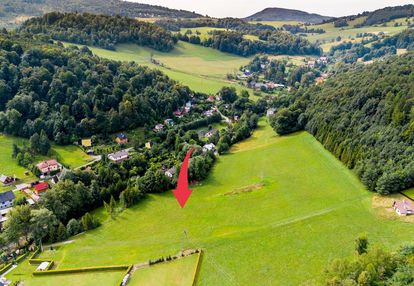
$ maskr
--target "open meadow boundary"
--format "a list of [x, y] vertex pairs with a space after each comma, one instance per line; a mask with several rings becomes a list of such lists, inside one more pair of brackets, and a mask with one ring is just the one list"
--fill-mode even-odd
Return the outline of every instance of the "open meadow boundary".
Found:
[[[37, 276], [46, 276], [70, 274], [75, 274], [93, 272], [118, 271], [125, 271], [120, 281], [115, 286], [122, 286], [127, 285], [129, 279], [133, 274], [137, 270], [155, 265], [180, 259], [197, 254], [198, 256], [192, 280], [192, 286], [196, 286], [201, 264], [203, 253], [202, 249], [195, 249], [185, 250], [173, 256], [170, 255], [156, 259], [150, 259], [149, 261], [131, 265], [122, 265], [100, 266], [74, 268], [60, 269], [51, 269], [55, 264], [53, 260], [45, 258], [45, 259], [36, 258], [41, 252], [39, 248], [29, 257], [29, 265], [39, 265], [44, 262], [49, 263], [45, 270], [37, 270], [33, 271], [32, 275]], [[28, 255], [26, 253], [22, 259]], [[11, 265], [6, 270], [13, 266]]]

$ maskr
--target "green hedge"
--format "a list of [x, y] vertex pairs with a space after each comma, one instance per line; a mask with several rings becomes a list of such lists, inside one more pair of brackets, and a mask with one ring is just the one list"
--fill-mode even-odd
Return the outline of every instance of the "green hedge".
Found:
[[128, 269], [132, 266], [128, 265], [119, 265], [117, 266], [109, 266], [93, 267], [73, 268], [69, 269], [53, 270], [39, 271], [35, 271], [34, 270], [33, 275], [39, 275], [37, 276], [46, 275], [67, 274], [74, 273], [96, 272], [101, 271], [127, 270]]
[[127, 270], [121, 278], [118, 284], [116, 285], [118, 286], [122, 286], [122, 283], [125, 276], [132, 270], [133, 266], [134, 265], [130, 265]]
[[196, 286], [199, 274], [201, 268], [201, 264], [203, 255], [203, 250], [199, 250], [201, 251], [198, 254], [198, 256], [196, 268], [194, 273], [193, 278], [192, 286]]
[[0, 270], [0, 274], [2, 274], [8, 270], [12, 267], [13, 263], [9, 263], [7, 264], [2, 268]]

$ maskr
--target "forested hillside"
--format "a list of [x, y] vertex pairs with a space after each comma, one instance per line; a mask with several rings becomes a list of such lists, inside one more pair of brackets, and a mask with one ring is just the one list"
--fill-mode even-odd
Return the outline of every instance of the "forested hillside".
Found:
[[190, 95], [190, 90], [171, 80], [159, 71], [131, 63], [123, 63], [102, 59], [95, 56], [86, 48], [80, 50], [75, 47], [65, 48], [54, 45], [34, 45], [35, 41], [29, 35], [9, 34], [0, 34], [0, 132], [27, 137], [44, 130], [48, 136], [59, 144], [73, 143], [79, 137], [95, 134], [106, 134], [149, 124], [170, 114], [185, 103]]
[[22, 25], [21, 30], [29, 33], [49, 35], [52, 39], [87, 45], [96, 46], [113, 50], [116, 44], [123, 43], [134, 43], [140, 45], [147, 46], [162, 51], [168, 51], [172, 50], [176, 41], [172, 34], [157, 26], [152, 24], [125, 17], [118, 16], [114, 17], [110, 16], [90, 14], [66, 13], [52, 12], [40, 17], [33, 18], [27, 21]]
[[242, 56], [249, 56], [261, 53], [265, 53], [273, 55], [282, 55], [280, 54], [296, 55], [300, 54], [305, 55], [318, 55], [322, 53], [322, 50], [315, 44], [310, 43], [307, 39], [303, 38], [281, 31], [276, 31], [265, 33], [261, 36], [261, 40], [253, 40], [245, 39], [243, 33], [232, 31], [223, 31], [215, 30], [210, 33], [210, 37], [202, 41], [199, 36], [195, 36], [179, 35], [179, 39], [185, 41], [195, 44], [199, 44], [225, 52], [235, 54]]
[[272, 125], [277, 132], [284, 134], [299, 130], [304, 128], [311, 133], [329, 150], [350, 168], [353, 168], [362, 181], [370, 190], [385, 194], [396, 192], [414, 186], [414, 53], [410, 53], [403, 56], [390, 58], [367, 66], [352, 66], [328, 80], [325, 84], [297, 91], [288, 108], [281, 108], [272, 121]]
[[367, 25], [381, 24], [389, 21], [394, 19], [414, 16], [414, 5], [410, 4], [412, 5], [407, 5], [392, 7], [388, 7], [374, 11], [369, 13], [367, 18], [364, 22], [363, 25], [369, 26]]
[[0, 26], [13, 27], [29, 17], [38, 16], [54, 11], [63, 12], [70, 12], [89, 13], [111, 15], [117, 15], [126, 16], [131, 18], [140, 17], [157, 17], [180, 18], [194, 18], [202, 16], [193, 12], [181, 10], [176, 10], [164, 7], [119, 0], [30, 0], [2, 0], [0, 3]]

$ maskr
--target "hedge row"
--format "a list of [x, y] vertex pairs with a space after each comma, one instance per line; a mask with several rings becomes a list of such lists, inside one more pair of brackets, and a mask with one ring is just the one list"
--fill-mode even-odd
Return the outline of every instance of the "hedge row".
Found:
[[133, 265], [130, 265], [127, 270], [121, 278], [119, 284], [118, 282], [117, 286], [122, 286], [123, 280], [126, 275], [129, 274], [133, 267]]
[[43, 262], [53, 262], [52, 260], [48, 259], [29, 259], [29, 264], [32, 265], [37, 265], [42, 263]]
[[199, 274], [201, 267], [202, 258], [203, 254], [203, 250], [201, 248], [200, 251], [198, 255], [197, 263], [196, 268], [194, 273], [193, 278], [192, 286], [196, 286]]
[[117, 266], [108, 266], [92, 267], [74, 268], [57, 270], [37, 271], [33, 271], [33, 275], [43, 276], [50, 275], [63, 274], [78, 273], [93, 272], [104, 271], [125, 270], [129, 269], [130, 265], [119, 265]]
[[7, 264], [2, 268], [0, 270], [0, 274], [2, 274], [8, 270], [12, 267], [13, 263], [12, 262]]

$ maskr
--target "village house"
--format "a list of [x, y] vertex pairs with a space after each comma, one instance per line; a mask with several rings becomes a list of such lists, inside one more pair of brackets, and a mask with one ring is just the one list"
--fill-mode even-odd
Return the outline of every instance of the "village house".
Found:
[[173, 119], [166, 119], [164, 122], [165, 125], [168, 126], [174, 126], [174, 122]]
[[108, 155], [108, 159], [116, 163], [120, 163], [124, 161], [129, 158], [129, 154], [128, 150], [123, 150], [116, 152]]
[[212, 129], [208, 131], [204, 136], [206, 138], [210, 138], [216, 134], [217, 134], [218, 130], [216, 129]]
[[152, 147], [152, 142], [148, 141], [150, 142], [145, 143], [145, 148], [147, 149], [151, 149]]
[[212, 103], [215, 102], [215, 97], [213, 96], [209, 96], [207, 99], [207, 101]]
[[168, 177], [170, 178], [174, 178], [173, 177], [176, 173], [177, 172], [177, 168], [175, 166], [171, 168], [167, 170], [166, 170], [164, 174]]
[[398, 215], [403, 216], [413, 215], [414, 213], [414, 206], [412, 202], [408, 200], [402, 200], [400, 201], [394, 201], [393, 206], [393, 207]]
[[206, 143], [203, 147], [203, 152], [214, 151], [216, 150], [216, 148], [215, 144], [211, 143], [207, 144]]
[[6, 192], [0, 193], [0, 223], [2, 223], [7, 220], [7, 213], [11, 210], [13, 206], [13, 202], [15, 198], [15, 196], [13, 192], [12, 191], [8, 191]]
[[316, 61], [312, 60], [313, 61], [308, 61], [307, 64], [308, 67], [311, 68], [315, 68], [316, 64]]
[[162, 124], [157, 124], [154, 129], [154, 131], [158, 133], [159, 132], [163, 131], [164, 129], [164, 125]]
[[326, 65], [328, 62], [328, 57], [323, 56], [321, 57], [317, 60], [318, 65], [319, 64], [321, 64]]
[[125, 133], [122, 133], [118, 134], [115, 140], [119, 145], [127, 144], [129, 141], [128, 137]]
[[276, 111], [276, 108], [269, 108], [267, 111], [267, 117], [270, 117], [274, 115]]
[[3, 175], [0, 176], [0, 181], [3, 185], [4, 186], [9, 186], [13, 184], [16, 180], [15, 178], [9, 176]]
[[182, 111], [178, 110], [174, 112], [174, 116], [178, 118], [182, 118], [184, 115], [184, 113]]
[[42, 175], [50, 174], [52, 172], [59, 171], [63, 168], [62, 167], [56, 160], [52, 159], [53, 160], [48, 160], [41, 162], [36, 165]]
[[40, 196], [41, 195], [49, 189], [49, 185], [48, 182], [41, 182], [35, 185], [34, 186], [34, 190], [36, 194]]
[[92, 145], [92, 141], [89, 137], [88, 139], [83, 139], [81, 140], [81, 144], [84, 148], [88, 148], [92, 147], [93, 143]]

